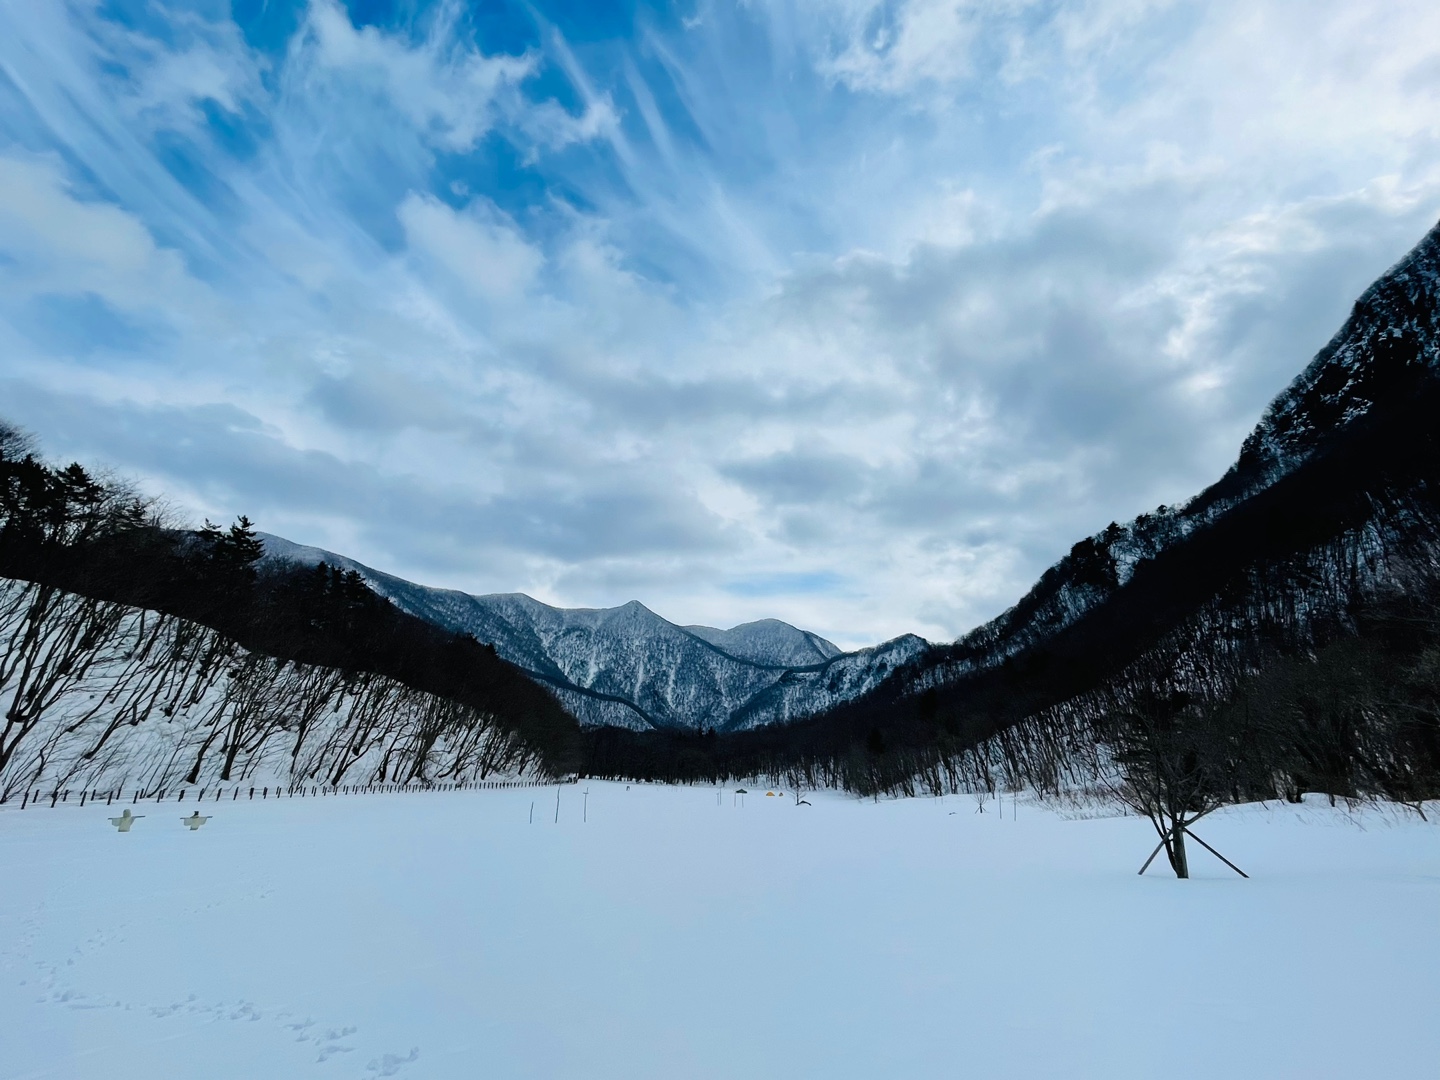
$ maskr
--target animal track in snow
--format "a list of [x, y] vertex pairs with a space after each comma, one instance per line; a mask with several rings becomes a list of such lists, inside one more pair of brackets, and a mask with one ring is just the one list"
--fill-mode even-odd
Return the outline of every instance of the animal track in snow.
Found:
[[[79, 1010], [115, 1009], [146, 1012], [154, 1020], [164, 1020], [181, 1015], [207, 1018], [212, 1022], [223, 1021], [253, 1023], [267, 1020], [267, 1015], [252, 1001], [205, 1002], [195, 993], [161, 1004], [131, 1002], [101, 998], [61, 984], [62, 974], [67, 982], [75, 973], [75, 958], [84, 959], [89, 950], [106, 945], [110, 939], [103, 933], [97, 933], [74, 949], [75, 957], [66, 958], [63, 964], [52, 961], [34, 961], [40, 994], [35, 998], [36, 1004], [53, 1004]], [[332, 1058], [357, 1051], [353, 1037], [359, 1032], [355, 1025], [321, 1027], [313, 1017], [280, 1010], [268, 1014], [269, 1022], [293, 1034], [295, 1043], [313, 1043], [317, 1048], [316, 1064], [323, 1064]], [[419, 1058], [419, 1047], [412, 1047], [407, 1055], [387, 1053], [371, 1060], [366, 1068], [366, 1077], [391, 1077]], [[23, 940], [23, 945], [28, 948], [33, 942]]]
[[420, 1052], [418, 1047], [412, 1047], [408, 1055], [403, 1058], [397, 1055], [387, 1053], [367, 1064], [367, 1071], [380, 1076], [394, 1076], [406, 1065], [414, 1062], [418, 1059]]

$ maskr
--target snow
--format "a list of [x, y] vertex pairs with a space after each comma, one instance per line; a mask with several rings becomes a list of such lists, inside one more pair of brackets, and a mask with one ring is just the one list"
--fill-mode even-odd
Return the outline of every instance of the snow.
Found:
[[558, 788], [361, 796], [208, 804], [212, 819], [196, 833], [180, 825], [194, 804], [144, 805], [133, 832], [117, 834], [105, 806], [0, 810], [0, 1078], [283, 1077], [880, 1077], [1429, 1076], [1440, 1057], [1440, 827], [1398, 813], [1370, 811], [1351, 819], [1323, 804], [1231, 810], [1208, 818], [1199, 833], [1253, 876], [1243, 881], [1197, 848], [1194, 881], [1134, 873], [1154, 842], [1148, 824], [1130, 817], [1072, 821], [1024, 802], [978, 815], [970, 798], [861, 802], [833, 793], [808, 794], [809, 808], [752, 787], [743, 804], [729, 790], [589, 783]]
[[843, 654], [842, 650], [831, 642], [811, 632], [801, 630], [780, 620], [769, 618], [745, 623], [726, 629], [692, 624], [683, 628], [696, 636], [739, 659], [761, 664], [795, 666], [803, 666], [821, 664]]

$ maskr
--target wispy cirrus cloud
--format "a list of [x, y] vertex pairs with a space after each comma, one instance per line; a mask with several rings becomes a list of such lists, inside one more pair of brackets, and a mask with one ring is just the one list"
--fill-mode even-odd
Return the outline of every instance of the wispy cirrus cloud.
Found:
[[1338, 325], [1355, 294], [1431, 226], [1440, 209], [1440, 15], [1427, 4], [980, 0], [722, 4], [608, 15], [587, 9], [419, 4], [380, 20], [335, 0], [242, 5], [0, 2], [0, 409], [57, 452], [115, 464], [200, 517], [248, 512], [267, 528], [421, 580], [479, 591], [522, 589], [559, 603], [598, 605], [638, 598], [678, 621], [724, 623], [775, 614], [851, 644], [910, 630], [948, 637], [999, 611], [1082, 533], [1189, 494], [1222, 471], [1263, 406]]

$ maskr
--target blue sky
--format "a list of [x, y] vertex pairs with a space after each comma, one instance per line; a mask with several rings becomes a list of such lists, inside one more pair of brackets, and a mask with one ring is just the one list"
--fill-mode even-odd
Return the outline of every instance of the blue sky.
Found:
[[0, 0], [0, 413], [36, 434], [50, 453], [113, 466], [191, 521], [248, 513], [264, 528], [425, 582], [593, 607], [638, 599], [677, 622], [729, 623], [775, 615], [853, 645], [908, 631], [949, 638], [1001, 611], [1080, 536], [1193, 493], [1222, 472], [1266, 403], [1338, 327], [1356, 295], [1440, 217], [1440, 8], [1428, 3], [941, 0], [539, 5], [261, 0], [201, 3]]

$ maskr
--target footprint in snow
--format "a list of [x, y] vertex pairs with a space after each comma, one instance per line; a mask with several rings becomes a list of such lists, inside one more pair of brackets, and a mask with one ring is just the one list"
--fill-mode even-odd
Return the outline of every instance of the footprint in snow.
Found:
[[412, 1047], [408, 1055], [402, 1057], [392, 1054], [385, 1054], [380, 1058], [371, 1061], [367, 1066], [367, 1070], [380, 1076], [393, 1076], [403, 1067], [418, 1060], [420, 1052], [418, 1047]]
[[240, 1002], [235, 1010], [229, 1013], [228, 1018], [233, 1021], [245, 1020], [252, 1022], [262, 1019], [262, 1015], [252, 1003], [246, 1002]]

